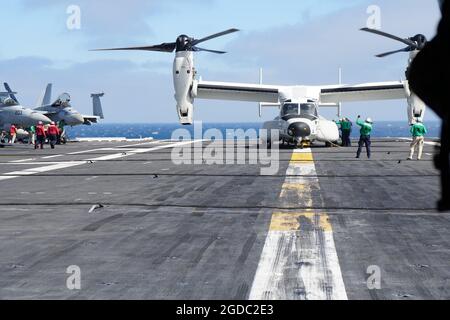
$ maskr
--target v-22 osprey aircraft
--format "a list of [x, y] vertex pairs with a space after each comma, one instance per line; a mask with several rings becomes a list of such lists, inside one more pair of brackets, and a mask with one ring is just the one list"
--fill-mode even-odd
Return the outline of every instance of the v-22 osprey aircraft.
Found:
[[[290, 86], [221, 82], [204, 81], [196, 77], [197, 72], [194, 66], [194, 53], [202, 51], [220, 54], [227, 52], [205, 49], [197, 46], [203, 42], [239, 31], [238, 29], [230, 29], [201, 39], [197, 39], [184, 35], [180, 35], [175, 42], [168, 43], [152, 46], [104, 49], [98, 49], [93, 51], [136, 50], [166, 52], [175, 52], [175, 59], [173, 65], [173, 78], [178, 116], [182, 125], [191, 125], [194, 120], [194, 99], [209, 99], [239, 101], [258, 102], [260, 107], [260, 114], [262, 107], [280, 107], [280, 116], [274, 120], [264, 123], [263, 129], [279, 130], [280, 140], [302, 144], [308, 142], [320, 141], [329, 144], [335, 143], [339, 138], [339, 131], [337, 125], [332, 121], [326, 119], [319, 114], [320, 107], [333, 107], [340, 108], [341, 103], [362, 101], [379, 100], [406, 99], [408, 106], [407, 111], [410, 124], [414, 123], [417, 117], [423, 119], [426, 106], [409, 88], [408, 81], [399, 81], [367, 83], [350, 86], [341, 84], [333, 85], [316, 86], [298, 85]], [[362, 31], [369, 32], [401, 42], [409, 46], [403, 49], [383, 54], [377, 57], [383, 57], [399, 52], [410, 52], [409, 64], [426, 43], [426, 38], [422, 35], [404, 39], [378, 30], [363, 28]], [[272, 142], [268, 136], [268, 145]]]

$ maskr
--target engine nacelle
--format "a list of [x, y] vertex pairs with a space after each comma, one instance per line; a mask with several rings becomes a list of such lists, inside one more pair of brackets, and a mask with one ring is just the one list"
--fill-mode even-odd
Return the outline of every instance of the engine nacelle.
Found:
[[187, 51], [181, 51], [176, 53], [176, 57], [174, 61], [173, 70], [175, 97], [177, 104], [177, 111], [181, 124], [185, 125], [189, 125], [193, 123], [193, 118], [194, 108], [193, 104], [194, 100], [191, 93], [195, 76], [195, 72], [193, 56], [193, 52]]
[[330, 142], [334, 143], [338, 141], [340, 137], [339, 134], [339, 129], [337, 125], [332, 121], [327, 120], [322, 118], [321, 120], [320, 118], [317, 127], [317, 140], [325, 142]]

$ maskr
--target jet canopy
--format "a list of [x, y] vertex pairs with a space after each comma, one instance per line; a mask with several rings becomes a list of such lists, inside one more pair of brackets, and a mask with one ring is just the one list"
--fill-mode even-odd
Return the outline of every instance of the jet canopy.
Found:
[[72, 106], [70, 104], [71, 98], [69, 94], [67, 93], [62, 93], [58, 98], [53, 104], [53, 106], [65, 108]]

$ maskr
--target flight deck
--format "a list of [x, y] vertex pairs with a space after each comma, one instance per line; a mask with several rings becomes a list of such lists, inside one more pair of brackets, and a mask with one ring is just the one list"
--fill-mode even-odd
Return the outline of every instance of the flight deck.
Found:
[[[450, 299], [450, 214], [437, 212], [435, 208], [440, 195], [440, 177], [431, 160], [436, 152], [435, 144], [426, 144], [422, 161], [405, 161], [409, 154], [409, 142], [401, 139], [374, 139], [372, 159], [355, 159], [356, 148], [325, 148], [320, 146], [296, 150], [281, 146], [278, 174], [262, 176], [260, 164], [228, 165], [207, 163], [175, 165], [171, 160], [172, 152], [181, 143], [170, 141], [107, 141], [70, 143], [55, 150], [37, 150], [23, 144], [0, 149], [0, 299], [245, 299], [332, 300], [389, 299]], [[72, 266], [79, 268], [80, 289], [69, 288], [67, 281], [71, 274], [66, 272]], [[210, 142], [191, 141], [184, 144], [205, 148]], [[248, 154], [257, 150], [247, 146]]]

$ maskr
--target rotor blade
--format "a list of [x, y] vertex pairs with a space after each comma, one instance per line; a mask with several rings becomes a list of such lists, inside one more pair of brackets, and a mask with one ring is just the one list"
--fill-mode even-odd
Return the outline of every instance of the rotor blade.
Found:
[[376, 55], [376, 57], [381, 58], [394, 54], [403, 52], [407, 52], [411, 51], [410, 48], [411, 47], [407, 47], [399, 50], [383, 53], [378, 55]]
[[193, 41], [192, 44], [194, 46], [203, 42], [208, 41], [212, 39], [217, 38], [222, 36], [240, 31], [241, 30], [237, 29], [233, 28], [210, 36], [200, 39], [196, 40]]
[[126, 51], [130, 50], [145, 51], [167, 52], [172, 52], [174, 51], [176, 47], [176, 43], [162, 43], [164, 44], [153, 46], [132, 47], [118, 48], [102, 49], [90, 50], [93, 51]]
[[207, 52], [219, 54], [224, 54], [228, 52], [214, 50], [206, 49], [198, 47], [194, 46], [196, 47], [193, 47], [193, 50], [197, 52]]
[[390, 34], [387, 33], [379, 30], [367, 28], [362, 28], [360, 30], [389, 38], [403, 43], [409, 46], [416, 46], [416, 43], [413, 41], [409, 39], [403, 39], [394, 35]]

